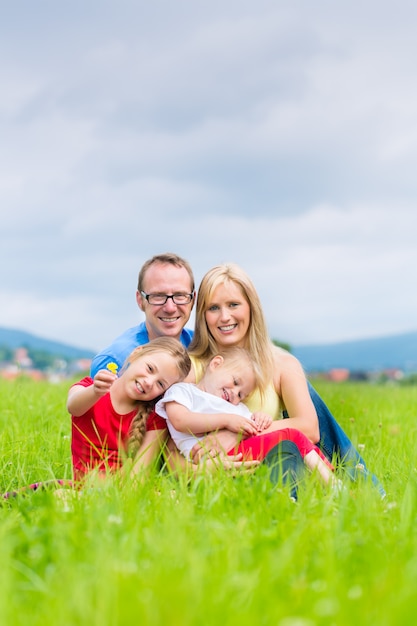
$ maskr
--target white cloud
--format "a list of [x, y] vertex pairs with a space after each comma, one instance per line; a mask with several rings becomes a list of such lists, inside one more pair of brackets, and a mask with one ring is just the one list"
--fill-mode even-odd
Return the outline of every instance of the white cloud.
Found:
[[0, 77], [3, 87], [0, 108], [1, 300], [0, 323], [98, 349], [142, 317], [134, 301], [137, 273], [142, 262], [157, 252], [174, 251], [186, 257], [194, 267], [197, 281], [210, 266], [227, 259], [241, 264], [252, 277], [262, 297], [272, 335], [294, 343], [332, 341], [415, 329], [416, 297], [410, 285], [415, 264], [417, 112], [417, 89], [414, 78], [416, 6], [409, 1], [336, 4], [330, 2], [214, 1], [207, 6], [186, 2], [74, 2], [70, 5], [24, 2], [8, 7], [9, 19], [0, 23]]

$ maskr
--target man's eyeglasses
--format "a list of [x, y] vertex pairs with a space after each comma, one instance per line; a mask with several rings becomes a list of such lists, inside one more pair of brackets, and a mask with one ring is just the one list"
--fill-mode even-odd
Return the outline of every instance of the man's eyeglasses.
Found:
[[182, 305], [189, 304], [192, 300], [194, 294], [182, 293], [177, 293], [172, 295], [160, 294], [147, 294], [141, 290], [141, 295], [147, 300], [149, 304], [154, 305], [164, 305], [170, 298], [177, 305]]

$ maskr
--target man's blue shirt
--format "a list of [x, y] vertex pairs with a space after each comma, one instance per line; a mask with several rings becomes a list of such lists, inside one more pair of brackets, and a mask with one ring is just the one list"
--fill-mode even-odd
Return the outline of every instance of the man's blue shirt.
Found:
[[[126, 359], [137, 346], [149, 343], [149, 338], [145, 322], [127, 330], [113, 341], [108, 347], [104, 349], [94, 357], [91, 364], [90, 374], [93, 379], [95, 375], [100, 369], [107, 369], [114, 373], [118, 374]], [[181, 334], [180, 341], [186, 347], [188, 347], [193, 336], [193, 331], [184, 327]]]

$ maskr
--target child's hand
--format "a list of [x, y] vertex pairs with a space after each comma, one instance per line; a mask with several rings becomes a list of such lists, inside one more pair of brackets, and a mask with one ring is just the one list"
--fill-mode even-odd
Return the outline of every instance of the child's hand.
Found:
[[267, 414], [260, 411], [258, 411], [254, 413], [253, 412], [252, 419], [259, 431], [265, 430], [266, 429], [271, 425], [272, 421], [273, 421], [271, 416]]
[[105, 395], [110, 389], [113, 383], [117, 379], [117, 375], [113, 373], [106, 369], [103, 369], [98, 371], [94, 378], [93, 384], [95, 393], [99, 396]]
[[242, 416], [230, 414], [227, 419], [226, 428], [231, 431], [237, 433], [241, 433], [247, 437], [254, 436], [258, 434], [258, 429], [253, 421]]

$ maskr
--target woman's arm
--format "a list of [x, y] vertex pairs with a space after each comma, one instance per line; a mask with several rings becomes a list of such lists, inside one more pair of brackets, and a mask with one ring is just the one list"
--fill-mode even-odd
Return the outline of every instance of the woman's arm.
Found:
[[303, 432], [313, 443], [317, 443], [320, 438], [319, 425], [317, 414], [308, 389], [307, 379], [300, 362], [292, 355], [288, 353], [283, 353], [277, 349], [275, 353], [276, 366], [275, 370], [277, 374], [274, 381], [275, 388], [278, 394], [281, 398], [288, 413], [291, 424], [286, 420], [282, 420], [280, 424], [284, 428], [291, 427]]
[[254, 422], [240, 415], [224, 413], [214, 414], [199, 413], [191, 411], [183, 405], [173, 401], [165, 402], [165, 410], [171, 423], [176, 430], [180, 432], [190, 432], [197, 435], [202, 433], [226, 429], [236, 433], [241, 433], [247, 436], [252, 436], [257, 434], [258, 430]]

